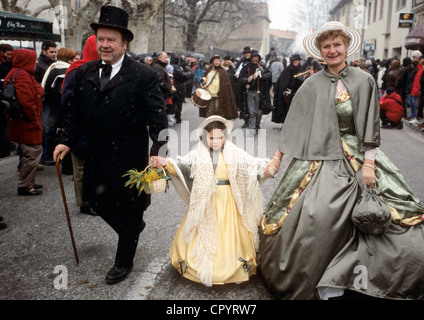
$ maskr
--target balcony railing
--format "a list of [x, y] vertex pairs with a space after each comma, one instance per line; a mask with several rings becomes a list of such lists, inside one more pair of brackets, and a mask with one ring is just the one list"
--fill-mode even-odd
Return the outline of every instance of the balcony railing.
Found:
[[412, 4], [412, 8], [413, 10], [416, 9], [422, 8], [424, 5], [424, 0], [413, 0]]

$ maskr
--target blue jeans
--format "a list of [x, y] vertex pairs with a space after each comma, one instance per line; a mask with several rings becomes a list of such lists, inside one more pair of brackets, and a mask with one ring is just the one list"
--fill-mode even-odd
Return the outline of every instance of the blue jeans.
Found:
[[418, 96], [414, 96], [408, 95], [407, 98], [407, 105], [410, 106], [411, 110], [411, 112], [410, 117], [415, 118], [416, 116], [416, 108], [418, 101], [419, 97]]

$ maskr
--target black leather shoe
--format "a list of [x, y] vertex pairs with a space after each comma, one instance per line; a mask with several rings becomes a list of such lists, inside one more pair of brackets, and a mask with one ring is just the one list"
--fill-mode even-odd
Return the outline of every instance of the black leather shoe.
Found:
[[34, 184], [33, 187], [35, 189], [39, 189], [43, 188], [43, 186], [38, 184]]
[[38, 191], [33, 188], [31, 189], [29, 189], [25, 187], [18, 187], [18, 195], [25, 196], [41, 195], [42, 193], [42, 191]]
[[125, 267], [119, 268], [115, 266], [109, 271], [106, 277], [106, 284], [112, 285], [120, 282], [124, 280], [129, 274], [132, 270], [132, 265], [129, 267]]
[[47, 166], [54, 166], [55, 164], [55, 162], [51, 159], [42, 159], [41, 161], [40, 159], [40, 164]]
[[98, 214], [89, 206], [82, 206], [84, 207], [80, 207], [80, 213], [87, 214], [93, 216], [97, 216]]

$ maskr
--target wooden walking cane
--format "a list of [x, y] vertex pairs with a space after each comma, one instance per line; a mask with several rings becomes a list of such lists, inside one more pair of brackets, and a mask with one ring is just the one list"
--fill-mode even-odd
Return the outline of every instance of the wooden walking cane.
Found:
[[77, 251], [74, 239], [71, 222], [68, 209], [63, 183], [61, 174], [60, 163], [60, 158], [58, 154], [56, 161], [56, 168], [60, 186], [64, 205], [67, 218], [68, 226], [72, 242], [75, 257], [76, 261], [76, 264], [79, 264], [79, 260]]

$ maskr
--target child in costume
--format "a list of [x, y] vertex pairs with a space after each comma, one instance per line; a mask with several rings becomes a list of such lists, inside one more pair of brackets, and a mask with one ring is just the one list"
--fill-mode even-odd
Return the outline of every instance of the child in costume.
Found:
[[258, 223], [262, 211], [263, 199], [259, 184], [265, 179], [264, 172], [268, 160], [253, 157], [233, 144], [227, 138], [233, 127], [233, 122], [218, 116], [210, 116], [197, 128], [198, 146], [188, 154], [175, 160], [169, 159], [164, 167], [181, 198], [188, 204], [188, 210], [177, 231], [170, 250], [171, 264], [186, 278], [210, 286], [214, 284], [235, 283], [249, 280], [249, 276], [256, 273], [256, 252], [259, 244]]

